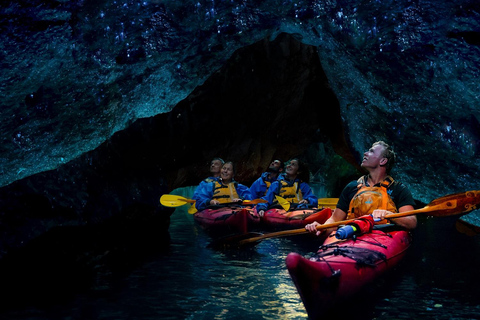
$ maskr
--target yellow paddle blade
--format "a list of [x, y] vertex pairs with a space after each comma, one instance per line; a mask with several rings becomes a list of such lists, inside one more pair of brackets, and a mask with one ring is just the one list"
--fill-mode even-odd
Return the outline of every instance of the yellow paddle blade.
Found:
[[290, 208], [290, 204], [291, 206], [290, 202], [285, 199], [284, 198], [277, 195], [275, 195], [276, 198], [279, 203], [285, 211], [288, 211]]
[[187, 203], [193, 203], [196, 201], [194, 200], [185, 198], [181, 196], [175, 195], [165, 194], [161, 196], [160, 201], [161, 204], [167, 207], [176, 207], [181, 206]]
[[318, 201], [318, 207], [320, 208], [324, 207], [328, 207], [332, 209], [335, 209], [338, 202], [339, 198], [319, 198]]
[[188, 210], [188, 211], [189, 214], [193, 214], [197, 212], [197, 210], [194, 204], [192, 204]]

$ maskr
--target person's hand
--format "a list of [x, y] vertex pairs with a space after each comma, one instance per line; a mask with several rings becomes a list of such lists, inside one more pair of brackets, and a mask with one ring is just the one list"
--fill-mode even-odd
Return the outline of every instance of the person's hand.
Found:
[[371, 214], [374, 219], [374, 221], [379, 221], [385, 219], [385, 216], [391, 214], [392, 214], [392, 212], [385, 210], [381, 209], [377, 209], [373, 211], [372, 214]]
[[308, 200], [304, 199], [300, 201], [299, 200], [298, 204], [308, 204], [309, 203]]
[[239, 198], [235, 198], [231, 201], [234, 202], [242, 202], [243, 200]]
[[260, 210], [257, 212], [260, 217], [263, 217], [265, 212], [265, 210]]
[[311, 223], [306, 225], [305, 228], [308, 231], [312, 233], [314, 233], [318, 236], [323, 232], [320, 230], [318, 230], [315, 228], [321, 224], [315, 221]]
[[213, 200], [213, 199], [210, 201], [210, 205], [217, 205], [221, 203], [217, 200]]

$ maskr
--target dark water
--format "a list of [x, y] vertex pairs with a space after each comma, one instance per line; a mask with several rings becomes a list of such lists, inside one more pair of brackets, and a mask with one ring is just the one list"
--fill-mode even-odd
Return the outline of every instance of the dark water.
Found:
[[[289, 252], [295, 251], [305, 254], [313, 252], [319, 246], [315, 241], [296, 237], [265, 240], [255, 247], [247, 250], [216, 251], [207, 247], [210, 239], [194, 222], [192, 216], [183, 208], [177, 210], [172, 217], [170, 231], [172, 242], [167, 253], [156, 253], [126, 276], [114, 282], [106, 282], [104, 290], [77, 294], [73, 300], [43, 308], [20, 310], [4, 315], [5, 319], [234, 319], [308, 319], [305, 310], [285, 267], [284, 260]], [[480, 311], [478, 290], [480, 283], [477, 275], [480, 268], [480, 247], [478, 238], [465, 236], [453, 230], [454, 220], [437, 218], [423, 221], [414, 235], [414, 243], [408, 255], [399, 268], [373, 285], [345, 307], [335, 309], [332, 317], [342, 319], [352, 307], [356, 319], [480, 319]]]

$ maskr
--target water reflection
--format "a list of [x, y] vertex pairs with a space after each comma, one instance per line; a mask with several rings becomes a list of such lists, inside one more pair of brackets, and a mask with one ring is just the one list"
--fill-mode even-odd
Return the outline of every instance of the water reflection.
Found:
[[[284, 264], [284, 259], [294, 246], [290, 241], [266, 241], [249, 250], [216, 251], [207, 247], [211, 239], [198, 227], [192, 223], [193, 217], [182, 208], [173, 213], [170, 230], [172, 245], [168, 255], [159, 257], [135, 271], [126, 279], [124, 289], [110, 309], [99, 305], [108, 314], [116, 306], [116, 319], [126, 319], [133, 311], [140, 312], [145, 316], [150, 312], [163, 319], [244, 319], [248, 317], [255, 319], [306, 319], [306, 313], [294, 286], [289, 277]], [[125, 310], [119, 313], [118, 308]], [[119, 306], [117, 301], [123, 301]]]
[[[292, 251], [308, 254], [317, 248], [316, 242], [296, 237], [271, 239], [260, 242], [256, 247], [245, 250], [218, 251], [207, 248], [211, 238], [193, 223], [193, 217], [181, 208], [172, 216], [171, 233], [172, 243], [169, 255], [156, 257], [126, 278], [121, 292], [102, 301], [87, 300], [82, 302], [97, 311], [98, 318], [131, 319], [220, 319], [307, 319], [307, 315], [299, 296], [287, 272], [284, 261], [288, 253]], [[466, 243], [472, 252], [478, 252], [478, 240], [448, 231], [453, 225], [448, 221], [439, 222], [431, 220], [423, 222], [415, 233], [415, 241], [410, 253], [401, 265], [390, 275], [377, 281], [352, 301], [348, 302], [349, 308], [334, 309], [330, 317], [350, 316], [361, 319], [476, 319], [480, 313], [480, 309], [475, 300], [479, 280], [469, 280], [474, 274], [480, 258], [473, 258], [473, 264], [467, 264], [459, 258], [465, 254], [461, 249]], [[352, 315], [347, 310], [355, 310]], [[470, 282], [474, 287], [467, 287]]]

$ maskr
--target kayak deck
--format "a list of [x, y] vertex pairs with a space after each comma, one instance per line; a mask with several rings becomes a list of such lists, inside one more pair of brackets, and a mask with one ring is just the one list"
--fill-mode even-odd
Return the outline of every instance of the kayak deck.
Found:
[[266, 229], [273, 230], [284, 230], [301, 228], [310, 223], [315, 221], [322, 224], [332, 215], [332, 211], [330, 208], [318, 209], [301, 209], [289, 211], [285, 211], [284, 209], [274, 208], [266, 211], [261, 219], [263, 225]]
[[254, 227], [260, 223], [260, 217], [254, 213], [251, 208], [232, 206], [230, 207], [224, 207], [218, 208], [214, 207], [199, 211], [194, 214], [194, 221], [200, 225], [205, 231], [214, 236], [221, 236], [231, 234], [243, 234], [249, 232]]

